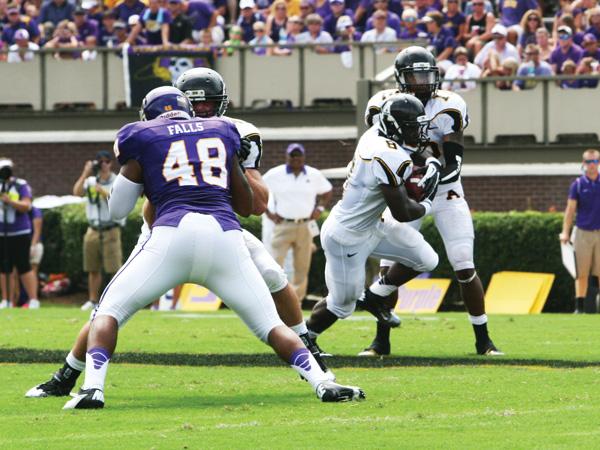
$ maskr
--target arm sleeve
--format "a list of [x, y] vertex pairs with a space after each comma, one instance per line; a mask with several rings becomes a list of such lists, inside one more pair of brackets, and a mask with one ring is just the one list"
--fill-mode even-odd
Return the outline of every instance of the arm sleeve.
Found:
[[372, 166], [373, 174], [377, 180], [378, 184], [386, 184], [394, 187], [402, 185], [408, 177], [412, 171], [412, 163], [409, 157], [407, 160], [399, 151], [389, 152], [383, 152], [378, 154], [373, 157]]
[[577, 200], [579, 199], [578, 186], [578, 180], [575, 180], [571, 185], [569, 189], [569, 194], [568, 198], [572, 200]]
[[116, 178], [112, 186], [111, 193], [108, 199], [109, 212], [112, 220], [120, 220], [126, 218], [129, 213], [133, 210], [138, 199], [141, 195], [143, 191], [143, 185], [131, 181], [121, 174], [119, 174]]

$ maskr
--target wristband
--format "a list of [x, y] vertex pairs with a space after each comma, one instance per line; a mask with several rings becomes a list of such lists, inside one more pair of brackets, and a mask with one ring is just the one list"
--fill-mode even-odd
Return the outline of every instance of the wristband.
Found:
[[430, 212], [432, 208], [432, 201], [428, 199], [426, 199], [418, 203], [421, 205], [425, 208], [425, 213], [422, 215], [425, 216], [430, 213]]
[[442, 166], [441, 165], [440, 161], [436, 158], [432, 156], [431, 156], [427, 158], [425, 162], [425, 166], [429, 164], [437, 164], [438, 166]]

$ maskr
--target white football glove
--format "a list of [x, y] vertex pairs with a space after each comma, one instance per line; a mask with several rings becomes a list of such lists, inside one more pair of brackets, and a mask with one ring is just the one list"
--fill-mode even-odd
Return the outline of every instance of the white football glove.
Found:
[[433, 198], [437, 189], [438, 184], [440, 180], [441, 164], [437, 159], [433, 157], [429, 157], [426, 161], [426, 171], [424, 176], [420, 180], [417, 184], [417, 186], [423, 189], [425, 198]]

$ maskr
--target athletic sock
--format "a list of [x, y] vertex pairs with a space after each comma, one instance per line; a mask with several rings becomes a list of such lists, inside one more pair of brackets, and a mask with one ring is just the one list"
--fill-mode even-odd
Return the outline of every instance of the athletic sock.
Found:
[[308, 333], [308, 330], [305, 322], [303, 319], [303, 321], [296, 325], [294, 325], [290, 327], [298, 336]]
[[374, 343], [382, 344], [386, 346], [386, 347], [390, 345], [390, 334], [391, 328], [386, 324], [377, 321], [377, 329], [375, 338]]
[[483, 314], [479, 316], [475, 316], [469, 315], [469, 319], [473, 327], [476, 338], [476, 342], [481, 343], [486, 343], [490, 340], [487, 328], [487, 314]]
[[70, 352], [65, 359], [65, 363], [61, 372], [64, 379], [77, 379], [86, 366], [85, 362], [78, 359]]
[[107, 350], [101, 347], [97, 347], [90, 349], [86, 354], [86, 358], [85, 379], [82, 389], [91, 389], [93, 388], [103, 390], [109, 361], [111, 356]]
[[584, 297], [577, 297], [576, 300], [576, 311], [580, 312], [584, 312]]
[[315, 390], [319, 384], [329, 380], [309, 350], [305, 348], [300, 348], [293, 353], [289, 362], [291, 366], [298, 374], [309, 382]]
[[390, 295], [390, 294], [398, 289], [397, 285], [390, 284], [385, 275], [381, 277], [370, 286], [369, 289], [372, 293], [378, 295], [382, 297], [386, 297]]

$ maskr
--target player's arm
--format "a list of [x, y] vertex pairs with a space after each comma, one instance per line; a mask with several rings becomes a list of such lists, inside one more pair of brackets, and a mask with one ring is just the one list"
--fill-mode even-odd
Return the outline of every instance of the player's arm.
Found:
[[380, 187], [387, 205], [388, 206], [393, 217], [400, 222], [409, 222], [417, 219], [425, 215], [431, 207], [431, 201], [419, 203], [409, 198], [404, 185], [394, 186], [386, 184], [382, 184]]
[[464, 148], [464, 142], [462, 129], [446, 135], [445, 134], [442, 149], [446, 164], [441, 173], [441, 182], [448, 182], [453, 181], [458, 178], [461, 172]]
[[133, 159], [129, 159], [123, 165], [112, 187], [110, 195], [108, 199], [108, 203], [110, 215], [113, 220], [120, 220], [125, 218], [133, 209], [138, 199], [143, 192], [143, 184], [142, 169], [139, 163]]
[[253, 193], [253, 208], [252, 215], [262, 215], [267, 209], [269, 194], [268, 188], [264, 182], [259, 171], [255, 169], [246, 169], [246, 178]]
[[238, 161], [237, 154], [232, 157], [234, 158], [231, 170], [231, 187], [232, 205], [236, 213], [244, 217], [250, 216], [253, 212], [253, 192], [247, 179], [242, 170]]
[[566, 243], [570, 241], [570, 236], [573, 222], [575, 217], [577, 206], [577, 200], [569, 198], [567, 204], [563, 220], [563, 225], [561, 234], [559, 236], [561, 243]]

